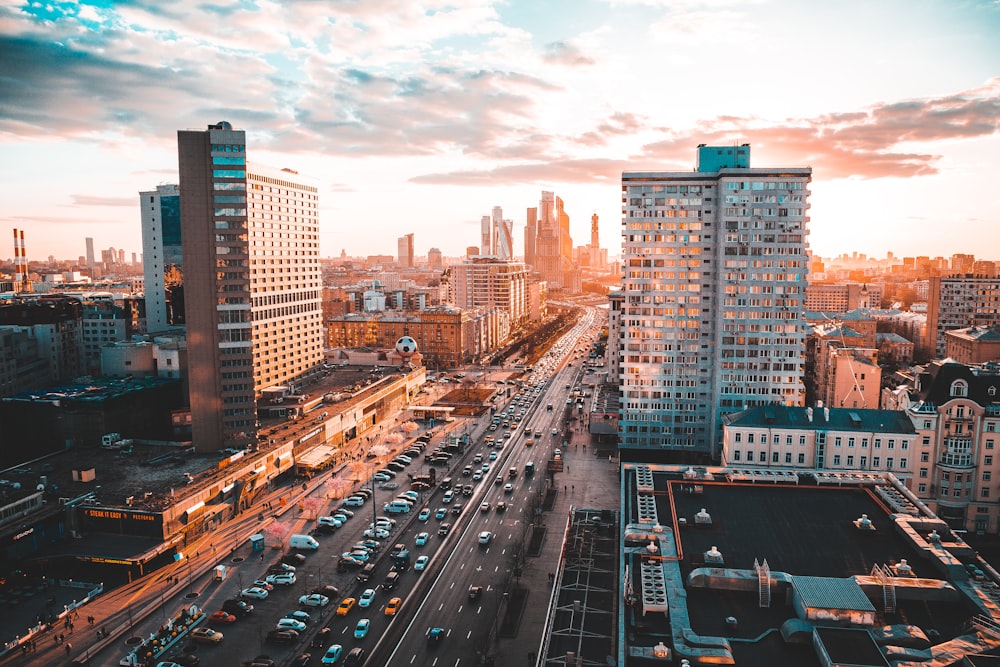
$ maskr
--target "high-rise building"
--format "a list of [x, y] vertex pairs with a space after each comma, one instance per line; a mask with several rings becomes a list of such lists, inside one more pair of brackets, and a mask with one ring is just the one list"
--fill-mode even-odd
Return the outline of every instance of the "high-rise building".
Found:
[[966, 275], [956, 275], [947, 277], [931, 276], [929, 283], [927, 322], [925, 348], [941, 359], [946, 353], [946, 331], [974, 326], [991, 326], [1000, 322], [1000, 278]]
[[430, 268], [435, 269], [443, 268], [443, 258], [442, 251], [438, 248], [431, 248], [428, 252], [428, 264]]
[[92, 237], [88, 237], [85, 239], [86, 245], [86, 256], [87, 268], [90, 273], [91, 277], [93, 277], [93, 272], [95, 268], [95, 262], [94, 241]]
[[492, 220], [492, 216], [482, 216], [481, 221], [481, 244], [479, 248], [479, 254], [486, 255], [491, 255], [493, 250], [493, 243]]
[[471, 257], [461, 263], [451, 265], [446, 271], [442, 281], [446, 286], [448, 302], [465, 310], [500, 308], [508, 314], [513, 325], [517, 326], [530, 316], [530, 306], [528, 284], [528, 271], [523, 263], [500, 260], [494, 257]]
[[[495, 225], [495, 234], [496, 244], [494, 247], [494, 254], [499, 258], [503, 260], [513, 260], [513, 221], [509, 219], [505, 219], [499, 217], [494, 219]], [[499, 208], [495, 209], [499, 213]]]
[[144, 288], [147, 331], [156, 332], [164, 331], [170, 324], [183, 324], [183, 290], [182, 267], [183, 256], [180, 211], [180, 190], [176, 184], [158, 185], [155, 191], [139, 192], [144, 264]]
[[524, 235], [524, 263], [530, 267], [534, 268], [535, 262], [535, 246], [537, 234], [537, 216], [538, 210], [535, 206], [526, 209], [526, 225]]
[[622, 178], [624, 257], [619, 352], [621, 394], [620, 439], [624, 450], [647, 450], [635, 456], [649, 455], [651, 449], [715, 454], [721, 439], [721, 418], [724, 414], [771, 402], [800, 406], [804, 399], [804, 363], [806, 326], [803, 315], [807, 269], [806, 247], [809, 168], [750, 168], [750, 146], [710, 147], [699, 146], [697, 170], [686, 172], [624, 172]]
[[538, 209], [537, 232], [534, 249], [535, 268], [550, 287], [561, 288], [575, 293], [581, 291], [582, 281], [579, 269], [573, 260], [573, 252], [572, 239], [569, 233], [569, 215], [565, 212], [562, 199], [547, 191], [543, 191]]
[[295, 392], [299, 383], [322, 371], [323, 337], [317, 189], [291, 169], [275, 170], [247, 162], [246, 133], [222, 121], [203, 131], [178, 131], [178, 145], [187, 332], [193, 440], [198, 451], [214, 451], [220, 447], [245, 445], [256, 441], [256, 406], [264, 389], [282, 385]]
[[414, 234], [410, 233], [398, 238], [397, 244], [398, 250], [398, 263], [400, 267], [407, 268], [414, 268]]

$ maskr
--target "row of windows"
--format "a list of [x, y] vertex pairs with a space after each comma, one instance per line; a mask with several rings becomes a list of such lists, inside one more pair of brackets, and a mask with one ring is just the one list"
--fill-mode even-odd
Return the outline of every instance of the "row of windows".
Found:
[[[660, 193], [669, 194], [700, 194], [702, 191], [702, 185], [634, 185], [628, 186], [627, 190], [630, 195], [637, 194], [656, 194]], [[709, 185], [704, 189], [710, 189], [713, 187]]]
[[744, 181], [728, 181], [723, 184], [724, 190], [752, 190], [756, 191], [765, 190], [789, 190], [794, 191], [804, 189], [804, 183], [797, 181], [754, 181], [750, 182]]

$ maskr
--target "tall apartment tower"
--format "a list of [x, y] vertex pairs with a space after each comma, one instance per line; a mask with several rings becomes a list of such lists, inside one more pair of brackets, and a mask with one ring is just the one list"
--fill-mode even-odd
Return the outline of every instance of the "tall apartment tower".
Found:
[[498, 206], [494, 210], [494, 254], [502, 260], [513, 260], [513, 221], [509, 219], [502, 219], [502, 212]]
[[414, 234], [410, 233], [398, 238], [397, 243], [398, 255], [398, 266], [405, 268], [414, 268]]
[[323, 347], [317, 189], [289, 169], [278, 170], [247, 163], [246, 133], [223, 121], [203, 131], [178, 131], [178, 145], [187, 332], [193, 440], [198, 451], [209, 452], [225, 446], [243, 446], [256, 442], [256, 407], [264, 389], [286, 385], [291, 391], [321, 370]]
[[183, 324], [182, 263], [183, 259], [180, 211], [180, 190], [176, 184], [158, 185], [156, 190], [139, 192], [143, 250], [144, 286], [147, 332], [160, 332], [166, 330], [170, 324]]
[[698, 166], [694, 172], [624, 172], [622, 176], [624, 263], [619, 349], [622, 399], [619, 426], [622, 446], [634, 459], [673, 449], [692, 454], [716, 454], [721, 442], [722, 415], [771, 402], [800, 406], [804, 402], [806, 248], [809, 168], [750, 168], [750, 146], [698, 147]]
[[86, 237], [85, 241], [86, 245], [86, 259], [88, 271], [90, 272], [91, 277], [94, 277], [95, 261], [94, 241], [92, 237]]
[[491, 216], [482, 216], [481, 221], [481, 244], [479, 248], [479, 254], [484, 255], [493, 255], [493, 241], [492, 218]]
[[526, 208], [526, 225], [524, 235], [524, 263], [534, 269], [535, 259], [535, 245], [537, 234], [537, 217], [538, 209], [535, 207]]

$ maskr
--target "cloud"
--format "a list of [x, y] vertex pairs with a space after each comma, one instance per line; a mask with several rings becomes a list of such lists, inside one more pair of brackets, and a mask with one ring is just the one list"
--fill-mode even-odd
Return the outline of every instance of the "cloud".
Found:
[[568, 42], [560, 41], [547, 44], [543, 56], [543, 61], [549, 64], [555, 64], [569, 66], [578, 66], [593, 65], [596, 61], [592, 58], [586, 55], [576, 46]]
[[110, 207], [136, 207], [139, 201], [134, 197], [105, 197], [77, 194], [72, 194], [72, 203], [68, 206], [87, 206]]
[[[991, 137], [1000, 130], [1000, 76], [977, 88], [945, 96], [878, 104], [863, 110], [825, 114], [815, 118], [768, 121], [752, 117], [726, 116], [708, 120], [686, 130], [656, 130], [664, 138], [644, 144], [638, 152], [620, 159], [574, 159], [550, 151], [550, 160], [493, 167], [489, 169], [428, 174], [413, 178], [412, 182], [460, 185], [497, 185], [539, 182], [605, 183], [612, 179], [611, 172], [627, 170], [681, 170], [691, 168], [694, 147], [703, 143], [711, 145], [752, 144], [758, 159], [765, 163], [792, 166], [814, 165], [814, 176], [825, 179], [853, 178], [902, 178], [938, 174], [941, 155], [929, 150], [935, 142]], [[577, 139], [586, 147], [606, 144], [606, 137], [640, 132], [647, 128], [643, 117], [617, 112]]]

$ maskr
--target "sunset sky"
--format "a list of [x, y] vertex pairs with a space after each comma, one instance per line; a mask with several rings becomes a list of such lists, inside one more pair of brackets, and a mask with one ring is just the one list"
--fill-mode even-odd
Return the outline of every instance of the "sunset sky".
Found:
[[396, 237], [413, 231], [418, 256], [434, 246], [453, 256], [478, 243], [478, 220], [498, 204], [515, 223], [515, 252], [522, 251], [525, 208], [537, 205], [541, 190], [554, 190], [565, 202], [575, 246], [589, 243], [589, 216], [600, 214], [602, 246], [620, 253], [620, 175], [623, 170], [692, 170], [697, 144], [752, 143], [752, 166], [812, 166], [811, 248], [821, 256], [857, 251], [879, 256], [972, 254], [1000, 261], [1000, 0], [341, 0], [286, 2], [246, 0], [175, 0], [0, 2], [0, 231], [7, 240], [0, 257], [13, 257], [9, 228], [26, 229], [29, 260], [79, 257], [89, 235], [97, 247], [142, 252], [137, 192], [177, 181], [176, 132], [225, 120], [247, 131], [249, 160], [313, 176], [319, 187], [322, 255], [396, 254]]

